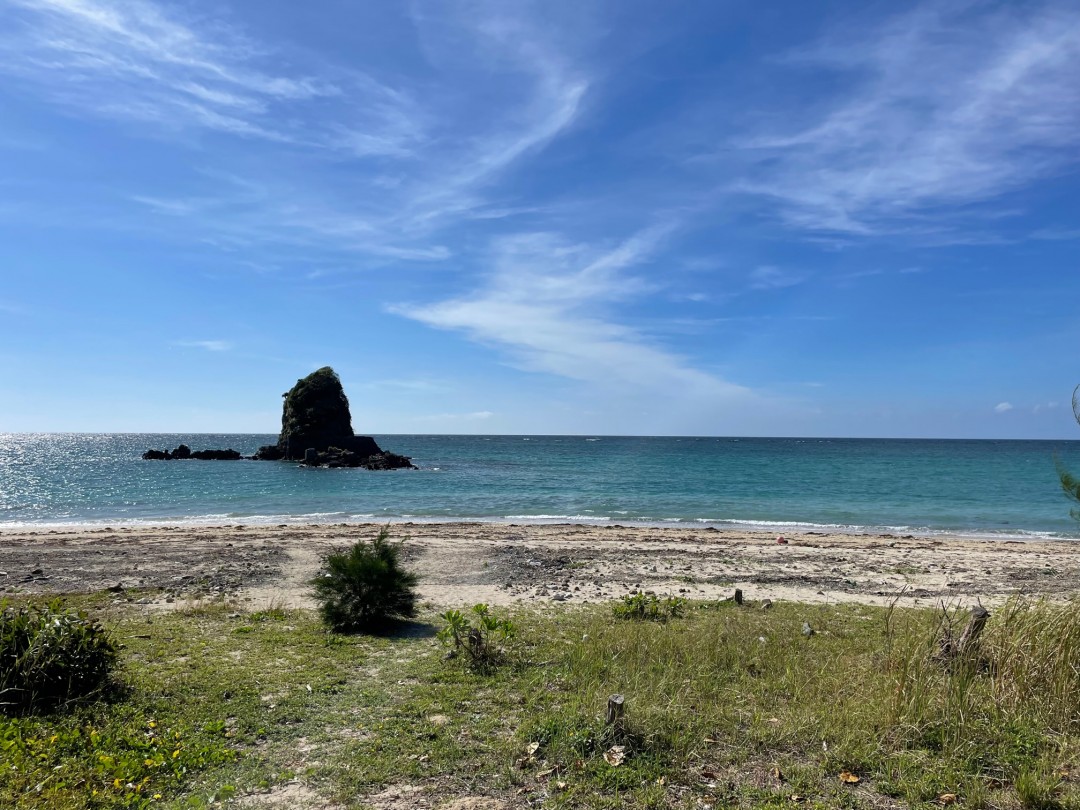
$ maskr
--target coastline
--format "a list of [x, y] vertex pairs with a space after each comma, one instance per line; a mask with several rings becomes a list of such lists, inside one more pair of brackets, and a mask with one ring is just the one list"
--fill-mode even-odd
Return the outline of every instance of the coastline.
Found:
[[357, 514], [330, 512], [313, 514], [221, 515], [147, 518], [143, 519], [99, 518], [95, 520], [0, 522], [0, 538], [8, 534], [62, 531], [89, 532], [118, 529], [131, 530], [150, 530], [168, 528], [221, 528], [239, 525], [254, 528], [280, 528], [301, 526], [440, 525], [551, 526], [583, 526], [601, 529], [670, 529], [675, 531], [736, 533], [755, 535], [784, 535], [875, 536], [895, 535], [948, 542], [963, 541], [1053, 542], [1080, 543], [1080, 526], [1074, 534], [1028, 529], [1007, 530], [945, 529], [906, 526], [821, 524], [812, 522], [697, 518], [674, 518], [658, 520], [615, 518], [607, 516], [573, 515], [442, 516], [410, 514], [379, 516], [369, 513]]
[[[405, 560], [421, 575], [420, 598], [434, 609], [477, 603], [542, 605], [608, 601], [639, 589], [703, 600], [727, 599], [739, 587], [748, 600], [882, 604], [929, 605], [997, 604], [1019, 593], [1038, 598], [1065, 599], [1080, 595], [1080, 558], [1073, 540], [981, 538], [962, 536], [781, 530], [787, 543], [777, 544], [777, 531], [613, 524], [413, 521], [391, 521], [392, 537], [405, 539]], [[127, 524], [0, 528], [0, 596], [74, 593], [121, 587], [120, 597], [164, 609], [193, 600], [222, 597], [256, 605], [311, 606], [307, 583], [317, 572], [323, 556], [376, 533], [386, 522], [252, 524], [236, 520], [201, 526], [164, 520], [161, 525]]]

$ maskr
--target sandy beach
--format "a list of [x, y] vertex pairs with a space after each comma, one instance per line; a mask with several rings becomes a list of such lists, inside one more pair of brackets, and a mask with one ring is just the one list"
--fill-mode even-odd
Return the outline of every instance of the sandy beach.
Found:
[[[395, 523], [391, 535], [405, 539], [405, 560], [421, 576], [421, 599], [435, 609], [484, 602], [501, 605], [607, 601], [640, 589], [704, 600], [730, 597], [737, 587], [750, 599], [886, 604], [895, 600], [908, 605], [998, 603], [1016, 594], [1063, 599], [1080, 593], [1080, 560], [1075, 543], [878, 534], [857, 535], [808, 532], [783, 535], [787, 542], [778, 544], [776, 533], [610, 526], [473, 523]], [[258, 605], [311, 606], [307, 581], [317, 573], [322, 557], [378, 532], [378, 524], [284, 525], [253, 525], [49, 528], [0, 531], [0, 595], [85, 592], [113, 588], [121, 598], [164, 609], [202, 598], [225, 597]]]

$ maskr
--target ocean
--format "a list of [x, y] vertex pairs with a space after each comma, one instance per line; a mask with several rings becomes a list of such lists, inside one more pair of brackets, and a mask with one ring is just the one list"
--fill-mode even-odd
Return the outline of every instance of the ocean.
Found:
[[382, 448], [411, 456], [420, 470], [387, 472], [312, 468], [281, 462], [142, 461], [141, 453], [148, 448], [170, 449], [183, 442], [194, 449], [231, 447], [247, 455], [277, 438], [270, 435], [101, 434], [0, 434], [0, 528], [69, 524], [162, 523], [268, 523], [394, 520], [457, 520], [759, 528], [768, 530], [873, 531], [921, 534], [954, 533], [975, 536], [1080, 538], [1080, 525], [1070, 517], [1070, 506], [1057, 481], [1055, 457], [1080, 472], [1080, 442], [675, 437], [376, 435]]

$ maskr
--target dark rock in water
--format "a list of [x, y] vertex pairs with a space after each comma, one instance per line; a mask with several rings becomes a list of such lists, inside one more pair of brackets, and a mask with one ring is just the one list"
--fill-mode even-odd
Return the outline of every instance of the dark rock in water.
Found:
[[[361, 467], [372, 470], [415, 469], [408, 457], [383, 451], [371, 437], [354, 435], [348, 401], [337, 374], [329, 367], [324, 367], [301, 379], [284, 397], [282, 428], [277, 444], [260, 447], [252, 458], [256, 460], [287, 460], [300, 461], [309, 466], [346, 467]], [[232, 449], [191, 451], [186, 445], [181, 445], [173, 451], [147, 450], [142, 457], [149, 460], [193, 459], [206, 460], [234, 460], [243, 458], [240, 453]]]
[[323, 466], [333, 468], [355, 468], [360, 467], [371, 470], [416, 469], [408, 457], [381, 451], [375, 454], [367, 455], [331, 446], [324, 451], [316, 451], [312, 447], [305, 453], [304, 464], [308, 466]]
[[261, 460], [284, 459], [302, 461], [310, 466], [361, 467], [372, 469], [393, 469], [414, 467], [407, 457], [384, 453], [371, 437], [358, 436], [353, 433], [349, 403], [337, 374], [329, 367], [324, 367], [301, 379], [284, 397], [282, 428], [276, 447], [262, 447], [254, 457]]
[[171, 452], [152, 449], [145, 452], [141, 458], [148, 460], [186, 460], [190, 459], [207, 460], [236, 460], [244, 458], [239, 452], [231, 449], [223, 450], [211, 450], [191, 451], [188, 446], [181, 444]]
[[[201, 460], [238, 460], [243, 457], [239, 452], [232, 449], [224, 450], [206, 450], [191, 452], [190, 458]], [[174, 451], [174, 458], [178, 458], [177, 457]]]
[[276, 445], [268, 445], [260, 447], [253, 457], [256, 460], [267, 460], [274, 461], [284, 459], [284, 452]]
[[309, 447], [320, 453], [332, 448], [351, 451], [361, 455], [372, 455], [382, 451], [370, 437], [356, 437], [353, 432], [349, 403], [337, 374], [329, 367], [323, 367], [297, 382], [284, 396], [282, 427], [277, 446], [288, 460], [303, 460]]

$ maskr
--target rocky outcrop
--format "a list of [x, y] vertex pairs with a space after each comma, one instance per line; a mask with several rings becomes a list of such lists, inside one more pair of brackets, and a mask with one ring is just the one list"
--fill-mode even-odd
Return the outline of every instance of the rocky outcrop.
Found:
[[334, 447], [321, 452], [309, 447], [303, 463], [309, 466], [324, 466], [332, 468], [349, 467], [361, 467], [372, 470], [388, 470], [406, 468], [415, 468], [408, 457], [383, 451], [370, 455], [362, 455], [350, 450], [344, 450]]
[[187, 445], [181, 444], [172, 451], [150, 449], [141, 456], [145, 460], [186, 460], [190, 459], [207, 460], [238, 460], [244, 457], [239, 452], [232, 449], [191, 451]]
[[[371, 437], [358, 436], [353, 433], [349, 403], [337, 374], [329, 367], [324, 367], [300, 380], [284, 397], [281, 433], [276, 444], [261, 447], [251, 458], [255, 460], [286, 460], [299, 461], [309, 466], [344, 467], [361, 467], [373, 470], [415, 468], [408, 457], [383, 451]], [[192, 451], [184, 444], [173, 450], [147, 450], [142, 457], [149, 460], [234, 460], [244, 458], [233, 449]]]
[[277, 444], [261, 447], [254, 457], [260, 460], [290, 460], [301, 461], [309, 466], [360, 467], [371, 469], [393, 469], [414, 467], [407, 457], [384, 452], [371, 437], [357, 436], [353, 432], [349, 403], [337, 374], [329, 367], [323, 367], [297, 382], [284, 396], [282, 427]]

